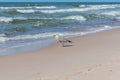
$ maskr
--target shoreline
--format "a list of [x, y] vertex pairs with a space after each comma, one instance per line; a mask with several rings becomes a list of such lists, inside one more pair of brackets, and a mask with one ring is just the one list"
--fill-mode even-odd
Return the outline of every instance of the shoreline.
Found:
[[[57, 80], [55, 79], [62, 80], [66, 80], [66, 76], [68, 79], [69, 80], [73, 80], [77, 78], [79, 78], [83, 80], [94, 80], [98, 79], [99, 80], [104, 79], [109, 79], [109, 77], [110, 77], [114, 78], [109, 80], [113, 80], [115, 79], [119, 80], [119, 76], [117, 79], [115, 76], [120, 73], [118, 70], [119, 70], [119, 56], [120, 50], [119, 51], [120, 44], [120, 40], [119, 36], [120, 32], [120, 29], [111, 29], [113, 30], [102, 31], [104, 32], [99, 32], [94, 34], [90, 34], [76, 38], [73, 38], [72, 41], [73, 41], [72, 46], [66, 47], [60, 47], [62, 46], [58, 43], [55, 43], [50, 46], [47, 47], [40, 50], [28, 52], [26, 53], [9, 55], [5, 56], [0, 56], [0, 67], [1, 65], [0, 72], [1, 70], [0, 75], [2, 75], [2, 77], [0, 77], [1, 80], [41, 80]], [[111, 71], [107, 72], [106, 71], [109, 67], [110, 68], [109, 70]], [[112, 76], [108, 74], [113, 74]], [[116, 73], [114, 72], [112, 71], [116, 71]], [[105, 74], [106, 76], [102, 75]], [[92, 77], [94, 76], [95, 78]], [[72, 79], [71, 77], [72, 75]]]
[[[27, 45], [25, 44], [26, 46], [21, 45], [24, 47], [20, 47], [20, 49], [18, 49], [18, 52], [13, 50], [19, 48], [19, 47], [17, 47], [10, 50], [10, 54], [9, 51], [5, 51], [5, 54], [1, 54], [0, 57], [2, 56], [18, 55], [18, 54], [31, 53], [31, 52], [35, 52], [43, 49], [46, 49], [46, 48], [50, 47], [56, 44], [57, 43], [56, 39], [53, 39], [52, 40], [48, 42], [48, 39], [47, 42], [45, 41], [44, 42], [42, 41], [46, 45], [40, 46], [41, 44], [40, 45], [37, 45], [36, 43], [38, 43], [38, 44], [42, 42], [39, 42], [37, 41], [37, 42], [35, 42], [33, 44], [35, 48], [34, 49], [31, 47], [32, 45], [30, 45], [30, 48], [28, 48], [29, 47], [29, 45]], [[99, 33], [105, 32], [110, 30], [119, 29], [120, 28], [106, 29], [107, 30], [95, 31], [95, 32], [91, 32], [86, 34], [83, 34], [83, 35], [75, 35], [74, 37], [73, 35], [69, 36], [67, 39], [74, 40], [83, 37], [83, 36], [89, 36], [89, 35], [93, 35]], [[38, 47], [40, 47], [39, 49]], [[24, 48], [26, 48], [25, 50]], [[53, 38], [55, 38], [53, 37]], [[64, 36], [65, 37], [65, 36]], [[46, 43], [45, 42], [46, 42]], [[36, 45], [35, 44], [36, 44]], [[9, 49], [8, 49], [9, 50]], [[23, 50], [22, 49], [23, 49]], [[32, 49], [32, 50], [31, 50]], [[4, 51], [3, 52], [4, 52]]]
[[[8, 54], [4, 53], [7, 55], [1, 55], [0, 57], [9, 56], [18, 55], [22, 54], [26, 54], [29, 53], [28, 54], [32, 52], [35, 52], [43, 50], [53, 46], [58, 45], [62, 47], [59, 43], [59, 41], [58, 43], [56, 39], [55, 38], [53, 43], [53, 40], [51, 43], [47, 42], [49, 44], [47, 44], [42, 47], [36, 49], [30, 50], [28, 51], [28, 47], [27, 50], [23, 51], [18, 50], [21, 51], [16, 53], [16, 50], [14, 53], [14, 50], [12, 54], [11, 51], [9, 54], [7, 53]], [[95, 32], [82, 35], [77, 35], [73, 37], [74, 36], [72, 36], [66, 39], [74, 40], [87, 36], [96, 35], [94, 34], [104, 33], [104, 32], [118, 29], [120, 28], [114, 28], [112, 29], [104, 30], [100, 31], [96, 32], [98, 31]], [[30, 49], [32, 48], [30, 44]], [[54, 37], [53, 36], [53, 38], [54, 38]], [[37, 46], [38, 46], [38, 45], [37, 44]], [[22, 49], [22, 48], [21, 47], [21, 49]]]

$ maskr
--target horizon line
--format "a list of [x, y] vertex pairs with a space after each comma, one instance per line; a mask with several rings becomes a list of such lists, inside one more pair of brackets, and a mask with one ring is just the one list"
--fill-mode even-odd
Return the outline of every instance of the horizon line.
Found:
[[[91, 1], [93, 2], [85, 1], [87, 2], [79, 2], [82, 3], [120, 3], [120, 2], [109, 2], [105, 1], [107, 2], [101, 2], [103, 1], [99, 2], [95, 2]], [[0, 1], [1, 2], [12, 2], [12, 1]], [[56, 2], [54, 1], [48, 1], [51, 2]], [[73, 2], [77, 2], [79, 1], [75, 1]], [[17, 1], [17, 2], [21, 2], [19, 1]], [[60, 1], [55, 1], [58, 2]], [[15, 2], [14, 0], [13, 3], [14, 2]], [[26, 0], [25, 2], [27, 2]], [[71, 0], [70, 2], [72, 2]], [[68, 1], [67, 3], [69, 3]], [[31, 2], [32, 2], [32, 1], [31, 0]], [[36, 2], [37, 2], [37, 1], [36, 0]], [[39, 0], [39, 2], [40, 2], [40, 1]], [[42, 0], [42, 2], [43, 2], [43, 1]]]

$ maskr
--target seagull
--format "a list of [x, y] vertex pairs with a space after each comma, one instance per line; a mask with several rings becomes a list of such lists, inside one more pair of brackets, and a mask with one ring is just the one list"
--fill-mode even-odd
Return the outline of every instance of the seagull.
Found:
[[72, 41], [65, 39], [61, 36], [57, 34], [53, 35], [57, 41], [61, 43], [63, 47], [65, 47], [65, 43], [72, 43]]

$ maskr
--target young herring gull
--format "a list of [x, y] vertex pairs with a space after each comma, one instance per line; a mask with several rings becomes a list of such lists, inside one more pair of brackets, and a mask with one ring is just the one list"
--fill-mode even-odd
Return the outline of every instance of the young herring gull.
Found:
[[65, 39], [61, 36], [57, 34], [54, 35], [54, 36], [57, 41], [61, 43], [64, 48], [66, 46], [65, 43], [72, 43], [72, 41]]

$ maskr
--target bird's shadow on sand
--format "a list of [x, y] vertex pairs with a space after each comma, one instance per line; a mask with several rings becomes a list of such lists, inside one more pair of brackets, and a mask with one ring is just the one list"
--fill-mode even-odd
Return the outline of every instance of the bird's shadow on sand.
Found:
[[61, 46], [64, 47], [72, 47], [74, 45], [63, 45], [65, 46]]

